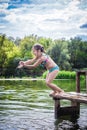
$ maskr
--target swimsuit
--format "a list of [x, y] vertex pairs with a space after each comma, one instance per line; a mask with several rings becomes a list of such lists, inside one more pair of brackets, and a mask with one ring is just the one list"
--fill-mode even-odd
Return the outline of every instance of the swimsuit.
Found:
[[45, 68], [45, 66], [47, 62], [49, 57], [48, 56], [49, 55], [46, 55], [47, 57], [46, 60], [42, 61], [43, 62], [39, 65], [43, 68]]
[[58, 65], [54, 66], [53, 68], [49, 69], [49, 73], [54, 71], [55, 70], [59, 70], [59, 69]]
[[[45, 54], [42, 54], [46, 56], [46, 59], [43, 61], [42, 62], [40, 65], [42, 68], [46, 69], [46, 67], [45, 67], [48, 60], [49, 56]], [[59, 66], [57, 65], [55, 66], [50, 69], [49, 68], [49, 73], [54, 71], [55, 70], [59, 70]]]

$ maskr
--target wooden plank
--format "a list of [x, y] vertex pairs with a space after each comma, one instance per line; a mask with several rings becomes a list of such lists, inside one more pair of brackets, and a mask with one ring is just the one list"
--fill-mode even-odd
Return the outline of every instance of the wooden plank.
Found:
[[85, 74], [83, 73], [87, 72], [87, 70], [78, 70], [75, 72]]
[[59, 95], [54, 95], [53, 98], [56, 99], [64, 99], [73, 101], [81, 103], [86, 103], [87, 105], [87, 94], [84, 94], [72, 92], [66, 92], [68, 93], [64, 93]]
[[65, 92], [68, 94], [80, 96], [87, 97], [87, 94], [86, 93], [82, 93], [72, 92]]

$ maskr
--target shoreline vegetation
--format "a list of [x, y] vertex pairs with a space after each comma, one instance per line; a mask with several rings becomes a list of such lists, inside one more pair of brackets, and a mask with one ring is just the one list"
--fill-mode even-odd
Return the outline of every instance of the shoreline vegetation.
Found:
[[[25, 37], [21, 39], [21, 38], [14, 39], [13, 37], [8, 37], [4, 34], [1, 34], [0, 37], [0, 77], [3, 78], [10, 78], [21, 77], [19, 78], [27, 77], [31, 77], [35, 78], [40, 77], [42, 78], [45, 77], [45, 74], [43, 74], [44, 70], [39, 66], [36, 68], [32, 70], [24, 68], [23, 68], [19, 70], [17, 68], [19, 61], [24, 61], [28, 60], [33, 57], [32, 50], [31, 52], [32, 47], [35, 43], [39, 43], [43, 45], [46, 53], [51, 57], [60, 68], [60, 74], [57, 77], [57, 79], [75, 79], [75, 75], [73, 71], [79, 70], [85, 68], [87, 69], [87, 41], [82, 41], [82, 39], [78, 37], [71, 38], [70, 40], [62, 39], [56, 39], [54, 40], [49, 38], [41, 37], [36, 36], [38, 35], [33, 35], [25, 36]], [[62, 71], [63, 71], [63, 70], [67, 71], [71, 71], [70, 75], [68, 72], [61, 72]]]
[[[45, 80], [46, 76], [48, 72], [47, 70], [46, 72], [44, 72], [42, 76], [40, 76], [32, 77], [34, 76], [30, 77], [32, 76], [27, 77], [29, 76], [25, 76], [19, 77], [21, 76], [17, 77], [19, 76], [15, 77], [17, 76], [13, 77], [14, 76], [8, 77], [3, 77], [5, 76], [0, 77], [0, 80], [33, 80], [31, 81], [36, 80]], [[68, 71], [62, 70], [64, 71], [59, 71], [58, 75], [57, 75], [55, 80], [65, 80], [72, 79], [73, 80], [74, 79], [75, 81], [76, 77], [76, 71]], [[84, 76], [79, 77], [82, 79], [84, 79]]]

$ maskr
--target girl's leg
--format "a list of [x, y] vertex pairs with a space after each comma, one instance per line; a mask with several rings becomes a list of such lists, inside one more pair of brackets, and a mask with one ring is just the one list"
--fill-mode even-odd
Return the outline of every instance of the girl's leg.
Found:
[[46, 78], [46, 82], [47, 86], [49, 86], [53, 91], [53, 93], [51, 94], [60, 93], [64, 91], [56, 85], [51, 82], [54, 80], [58, 73], [58, 70], [54, 70], [56, 71], [53, 71], [49, 73], [48, 74]]

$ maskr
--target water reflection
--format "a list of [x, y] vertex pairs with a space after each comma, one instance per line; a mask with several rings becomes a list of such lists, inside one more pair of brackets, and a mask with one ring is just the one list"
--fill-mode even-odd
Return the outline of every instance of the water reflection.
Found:
[[[76, 118], [78, 119], [71, 120], [71, 119], [67, 117], [63, 117], [57, 120], [54, 119], [54, 110], [53, 101], [49, 96], [49, 94], [51, 90], [48, 88], [46, 86], [44, 81], [21, 81], [0, 81], [0, 130], [77, 130], [81, 129], [82, 130], [86, 130], [87, 126], [86, 124], [87, 120], [87, 114], [86, 105], [83, 106], [82, 104], [80, 117]], [[64, 105], [64, 102], [63, 103]]]

